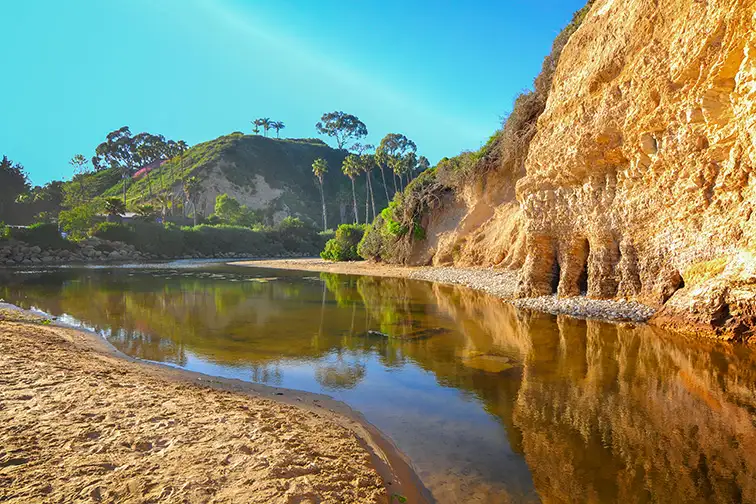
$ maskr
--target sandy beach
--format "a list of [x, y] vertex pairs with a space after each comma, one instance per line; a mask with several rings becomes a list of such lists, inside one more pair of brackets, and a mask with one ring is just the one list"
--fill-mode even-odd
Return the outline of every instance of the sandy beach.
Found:
[[0, 501], [25, 503], [58, 502], [213, 502], [307, 503], [324, 502], [372, 503], [395, 502], [397, 496], [405, 496], [408, 502], [425, 502], [427, 497], [407, 463], [377, 431], [342, 404], [322, 396], [216, 378], [126, 358], [93, 334], [56, 326], [46, 319], [17, 310], [0, 308]]

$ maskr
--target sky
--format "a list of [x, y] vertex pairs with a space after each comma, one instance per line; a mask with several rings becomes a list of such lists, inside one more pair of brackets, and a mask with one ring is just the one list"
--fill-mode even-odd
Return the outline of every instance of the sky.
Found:
[[34, 185], [72, 176], [68, 160], [79, 152], [89, 158], [108, 132], [128, 124], [133, 134], [144, 131], [195, 144], [235, 131], [251, 132], [251, 120], [262, 116], [285, 122], [282, 137], [317, 137], [314, 125], [324, 112], [339, 110], [356, 115], [368, 126], [368, 142], [376, 145], [387, 132], [403, 133], [417, 143], [419, 153], [436, 163], [440, 158], [479, 148], [500, 125], [518, 93], [530, 88], [555, 37], [585, 0], [500, 0], [496, 1], [408, 0], [0, 0], [0, 68], [0, 153], [24, 165]]

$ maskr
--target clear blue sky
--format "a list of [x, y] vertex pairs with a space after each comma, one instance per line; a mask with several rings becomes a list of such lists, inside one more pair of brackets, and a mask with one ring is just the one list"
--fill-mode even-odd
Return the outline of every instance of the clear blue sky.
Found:
[[133, 132], [147, 131], [194, 144], [234, 131], [251, 132], [250, 119], [262, 116], [285, 122], [288, 137], [315, 137], [314, 124], [324, 111], [341, 110], [355, 114], [367, 124], [371, 144], [389, 132], [405, 133], [432, 162], [467, 149], [477, 149], [496, 130], [518, 92], [530, 86], [554, 38], [585, 0], [434, 1], [426, 0], [269, 0], [1, 0], [0, 5], [0, 39], [2, 74], [0, 81], [0, 152], [25, 166], [34, 184], [69, 176], [68, 160], [77, 152], [89, 157], [108, 132], [127, 124]]

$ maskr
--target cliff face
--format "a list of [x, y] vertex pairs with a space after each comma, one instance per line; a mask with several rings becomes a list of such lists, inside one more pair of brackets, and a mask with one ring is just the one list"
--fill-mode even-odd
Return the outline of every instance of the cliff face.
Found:
[[[686, 328], [745, 339], [756, 325], [756, 220], [753, 170], [756, 166], [756, 0], [627, 0], [597, 0], [560, 54], [546, 103], [528, 150], [523, 173], [510, 172], [499, 185], [488, 183], [497, 173], [485, 175], [483, 187], [466, 186], [447, 210], [428, 219], [429, 244], [415, 262], [497, 265], [521, 269], [521, 295], [578, 295], [585, 291], [591, 297], [636, 299], [661, 308], [655, 322], [672, 327], [684, 319]], [[502, 189], [515, 185], [515, 195]]]
[[723, 332], [738, 333], [754, 325], [753, 297], [756, 292], [756, 260], [752, 254], [756, 230], [751, 219], [755, 197], [751, 174], [756, 164], [756, 17], [754, 1], [736, 0], [703, 1], [681, 0], [662, 2], [604, 0], [595, 4], [586, 20], [564, 49], [553, 82], [547, 106], [538, 123], [538, 131], [530, 147], [525, 176], [517, 182], [517, 194], [525, 215], [528, 255], [524, 267], [524, 294], [550, 294], [554, 285], [563, 296], [580, 293], [579, 279], [586, 271], [588, 294], [595, 297], [629, 297], [657, 305], [668, 302], [661, 316], [667, 318], [685, 310], [695, 314], [695, 323], [712, 324]]

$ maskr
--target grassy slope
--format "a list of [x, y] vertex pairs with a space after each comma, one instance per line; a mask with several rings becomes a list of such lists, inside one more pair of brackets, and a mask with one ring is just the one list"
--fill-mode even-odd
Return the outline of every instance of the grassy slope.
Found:
[[[285, 190], [282, 200], [292, 211], [308, 217], [315, 222], [320, 222], [321, 216], [320, 198], [316, 180], [312, 173], [312, 162], [320, 156], [330, 164], [324, 183], [329, 222], [335, 224], [339, 222], [339, 203], [343, 201], [351, 209], [351, 185], [349, 179], [341, 173], [341, 165], [346, 153], [332, 148], [318, 139], [277, 139], [239, 133], [234, 133], [194, 146], [185, 153], [183, 162], [176, 158], [150, 173], [153, 195], [174, 186], [174, 191], [180, 191], [181, 181], [186, 177], [195, 176], [202, 180], [210, 176], [212, 170], [220, 163], [222, 174], [233, 184], [242, 188], [254, 187], [255, 175], [261, 175], [271, 187]], [[145, 201], [149, 195], [147, 178], [143, 176], [140, 180], [128, 182], [127, 199], [130, 205]], [[386, 203], [379, 172], [374, 169], [373, 183], [377, 206], [382, 209]], [[357, 195], [361, 220], [364, 219], [364, 175], [357, 179]], [[121, 196], [123, 183], [118, 179], [115, 184], [104, 191], [103, 196]]]

